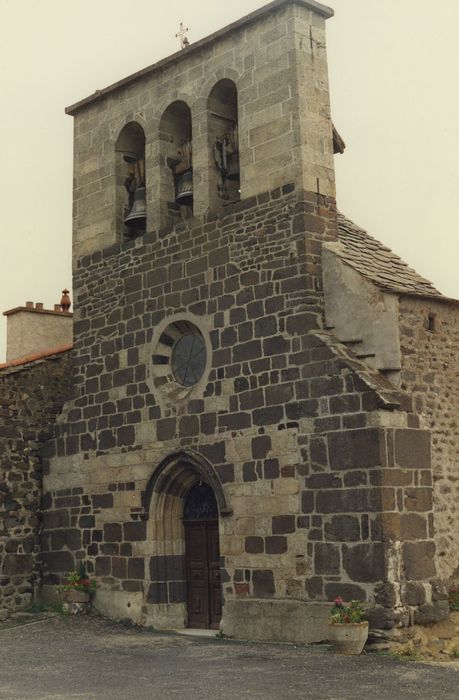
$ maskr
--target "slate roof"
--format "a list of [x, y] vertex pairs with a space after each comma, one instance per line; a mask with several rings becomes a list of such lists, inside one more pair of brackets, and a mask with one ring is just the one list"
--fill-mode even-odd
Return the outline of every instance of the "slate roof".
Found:
[[428, 281], [411, 268], [396, 254], [340, 213], [338, 213], [338, 223], [339, 241], [326, 245], [329, 249], [333, 250], [338, 256], [364, 276], [385, 290], [419, 296], [424, 296], [446, 299], [443, 295]]

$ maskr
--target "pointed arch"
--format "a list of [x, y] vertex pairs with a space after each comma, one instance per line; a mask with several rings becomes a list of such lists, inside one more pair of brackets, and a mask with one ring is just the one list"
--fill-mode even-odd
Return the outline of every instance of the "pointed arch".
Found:
[[[220, 518], [231, 515], [232, 510], [228, 505], [221, 483], [212, 465], [201, 454], [188, 450], [180, 450], [163, 459], [153, 472], [147, 484], [143, 499], [143, 505], [146, 512], [152, 513], [153, 505], [162, 506], [167, 496], [183, 498], [196, 481], [202, 480], [209, 484], [213, 491], [218, 505]], [[159, 514], [155, 512], [156, 520]]]

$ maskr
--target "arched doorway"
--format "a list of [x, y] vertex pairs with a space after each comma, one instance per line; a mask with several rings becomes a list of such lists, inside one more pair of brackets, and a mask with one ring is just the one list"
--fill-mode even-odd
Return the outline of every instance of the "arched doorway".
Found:
[[190, 490], [185, 499], [183, 520], [185, 531], [185, 567], [186, 571], [188, 627], [203, 629], [218, 629], [221, 617], [222, 605], [220, 574], [220, 561], [218, 519], [218, 506], [212, 489], [206, 482], [198, 481]]
[[154, 470], [144, 492], [143, 503], [148, 516], [147, 538], [149, 543], [147, 567], [150, 573], [150, 580], [146, 590], [146, 615], [150, 623], [159, 629], [173, 629], [184, 626], [203, 628], [217, 628], [221, 609], [220, 568], [218, 526], [219, 518], [230, 516], [232, 512], [227, 503], [221, 483], [214, 469], [204, 457], [190, 450], [182, 450], [166, 457]]

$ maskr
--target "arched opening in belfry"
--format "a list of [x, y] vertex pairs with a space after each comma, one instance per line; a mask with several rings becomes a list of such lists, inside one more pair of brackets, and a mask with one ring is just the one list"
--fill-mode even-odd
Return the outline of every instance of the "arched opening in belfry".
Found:
[[145, 134], [143, 129], [138, 123], [133, 121], [125, 125], [118, 136], [115, 149], [116, 155], [116, 195], [115, 199], [117, 230], [117, 234], [127, 236], [138, 235], [145, 232], [146, 224], [145, 153]]
[[148, 532], [150, 559], [149, 564], [150, 580], [146, 590], [146, 603], [152, 607], [150, 618], [153, 624], [167, 610], [168, 620], [161, 623], [166, 626], [187, 627], [205, 629], [218, 629], [222, 605], [219, 540], [219, 519], [230, 513], [219, 479], [213, 469], [201, 456], [185, 452], [179, 452], [165, 459], [155, 470], [147, 486], [145, 494], [145, 509], [149, 513]]
[[239, 149], [238, 120], [238, 99], [237, 88], [234, 82], [228, 79], [221, 79], [213, 88], [208, 99], [208, 123], [209, 145], [212, 155], [213, 166], [210, 175], [210, 207], [219, 206], [240, 200], [240, 172]]
[[188, 218], [193, 215], [193, 164], [192, 141], [192, 125], [191, 110], [184, 101], [175, 101], [165, 111], [160, 122], [160, 195], [162, 208], [163, 220], [173, 222], [179, 219]]

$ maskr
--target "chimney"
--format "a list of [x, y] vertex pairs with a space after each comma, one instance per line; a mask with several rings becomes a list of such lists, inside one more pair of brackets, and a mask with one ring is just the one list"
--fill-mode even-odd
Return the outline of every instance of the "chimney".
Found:
[[73, 314], [69, 312], [71, 302], [68, 289], [64, 289], [59, 304], [54, 304], [54, 309], [45, 309], [43, 303], [39, 302], [27, 301], [24, 306], [14, 308], [3, 313], [7, 318], [7, 345], [6, 362], [42, 353], [72, 344], [73, 340]]

